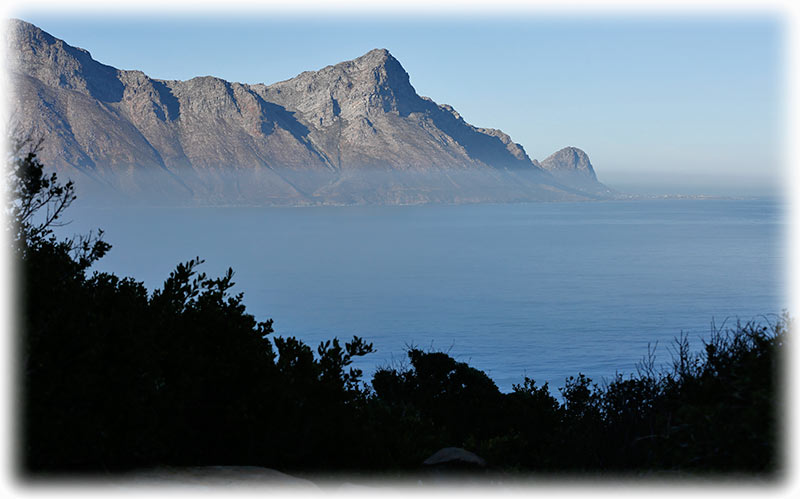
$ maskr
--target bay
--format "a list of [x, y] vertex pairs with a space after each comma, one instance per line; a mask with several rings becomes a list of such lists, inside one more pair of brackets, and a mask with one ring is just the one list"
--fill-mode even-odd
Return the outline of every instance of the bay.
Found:
[[779, 199], [667, 199], [613, 202], [291, 208], [95, 208], [75, 206], [66, 215], [74, 222], [60, 230], [64, 235], [101, 227], [113, 248], [94, 268], [143, 281], [150, 291], [160, 286], [177, 263], [199, 256], [206, 261], [201, 269], [213, 277], [231, 267], [235, 270], [235, 292], [243, 292], [248, 311], [260, 320], [274, 318], [276, 335], [299, 337], [314, 348], [321, 340], [361, 336], [375, 344], [377, 352], [357, 361], [368, 377], [378, 366], [403, 366], [408, 346], [442, 351], [487, 373], [504, 392], [527, 376], [556, 388], [564, 385], [565, 377], [581, 372], [599, 382], [618, 373], [631, 374], [650, 347], [655, 347], [657, 365], [669, 364], [672, 340], [684, 332], [697, 349], [711, 331], [712, 320], [718, 326], [747, 320], [774, 321], [788, 303], [786, 288], [785, 207]]

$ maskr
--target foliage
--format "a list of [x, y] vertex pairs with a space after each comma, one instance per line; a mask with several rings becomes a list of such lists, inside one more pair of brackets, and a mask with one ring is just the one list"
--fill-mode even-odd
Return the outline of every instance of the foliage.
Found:
[[[72, 183], [60, 184], [56, 174], [46, 175], [34, 152], [11, 154], [7, 214], [11, 217], [15, 263], [21, 274], [21, 337], [18, 346], [22, 433], [19, 460], [25, 469], [114, 469], [154, 463], [211, 464], [221, 462], [257, 462], [269, 464], [336, 462], [340, 435], [357, 435], [355, 409], [366, 393], [359, 370], [349, 368], [353, 358], [372, 352], [372, 346], [358, 337], [342, 345], [338, 339], [321, 344], [315, 357], [307, 346], [293, 338], [270, 338], [272, 321], [259, 322], [246, 312], [242, 295], [231, 295], [233, 271], [214, 279], [196, 271], [202, 261], [197, 258], [178, 265], [161, 287], [150, 295], [140, 282], [100, 272], [87, 273], [91, 265], [111, 247], [98, 236], [58, 240], [53, 233], [64, 211], [75, 197]], [[318, 423], [319, 431], [309, 432], [303, 425], [316, 414], [327, 414], [332, 420]], [[326, 426], [336, 421], [349, 427], [339, 433]], [[319, 449], [321, 434], [335, 445]]]
[[92, 233], [59, 242], [53, 235], [53, 228], [63, 225], [60, 219], [65, 211], [76, 198], [74, 184], [69, 180], [65, 185], [59, 182], [56, 173], [44, 175], [44, 166], [38, 161], [36, 154], [41, 145], [41, 140], [35, 141], [29, 137], [12, 139], [8, 160], [6, 187], [7, 202], [6, 207], [7, 231], [11, 232], [14, 249], [24, 255], [27, 251], [40, 249], [49, 246], [62, 252], [70, 253], [75, 264], [83, 271], [110, 249], [110, 245], [102, 240], [102, 230], [95, 237]]
[[315, 350], [295, 337], [275, 337], [272, 319], [261, 322], [246, 312], [242, 294], [232, 294], [233, 270], [213, 279], [198, 271], [199, 257], [178, 265], [160, 288], [149, 293], [139, 281], [89, 270], [110, 248], [101, 235], [59, 240], [52, 234], [75, 195], [72, 183], [60, 184], [55, 174], [45, 175], [31, 142], [17, 143], [9, 161], [9, 214], [15, 263], [22, 276], [18, 375], [20, 388], [20, 463], [26, 471], [127, 469], [135, 466], [241, 464], [293, 469], [412, 470], [440, 447], [459, 446], [474, 450], [499, 469], [522, 471], [650, 471], [654, 470], [770, 472], [779, 467], [780, 364], [790, 320], [786, 316], [770, 327], [751, 323], [714, 331], [700, 354], [694, 355], [685, 336], [677, 340], [673, 367], [658, 373], [650, 357], [637, 374], [626, 378], [620, 375], [600, 386], [582, 374], [567, 379], [557, 400], [547, 384], [540, 386], [527, 377], [509, 393], [501, 393], [488, 375], [443, 353], [409, 348], [407, 367], [378, 369], [368, 387], [352, 360], [373, 352], [373, 346], [357, 336], [344, 343], [335, 338], [321, 343]]

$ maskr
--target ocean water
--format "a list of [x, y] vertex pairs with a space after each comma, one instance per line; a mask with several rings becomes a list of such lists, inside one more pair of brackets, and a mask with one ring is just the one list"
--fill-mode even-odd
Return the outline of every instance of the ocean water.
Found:
[[314, 347], [322, 340], [358, 335], [374, 343], [378, 351], [358, 361], [368, 378], [377, 366], [404, 364], [408, 345], [445, 352], [489, 374], [504, 392], [527, 376], [555, 388], [563, 386], [566, 377], [580, 372], [601, 383], [618, 373], [631, 374], [650, 346], [655, 348], [657, 365], [670, 363], [670, 345], [683, 331], [697, 348], [715, 325], [756, 319], [774, 321], [787, 305], [785, 234], [787, 223], [779, 200], [685, 200], [394, 207], [114, 209], [72, 208], [67, 217], [74, 221], [61, 231], [67, 234], [102, 227], [113, 250], [94, 268], [141, 279], [150, 290], [160, 286], [177, 263], [199, 256], [205, 260], [202, 270], [213, 276], [233, 267], [237, 292], [242, 290], [248, 311], [260, 320], [274, 318], [276, 335], [297, 336]]

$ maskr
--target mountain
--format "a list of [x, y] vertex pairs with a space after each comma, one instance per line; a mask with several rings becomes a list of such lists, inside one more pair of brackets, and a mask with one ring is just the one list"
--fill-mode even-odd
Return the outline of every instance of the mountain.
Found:
[[23, 20], [10, 21], [6, 62], [13, 92], [11, 107], [16, 133], [43, 138], [40, 160], [71, 178], [89, 196], [173, 204], [239, 204], [284, 205], [456, 202], [597, 199], [614, 195], [598, 181], [586, 154], [576, 148], [566, 148], [539, 164], [500, 130], [480, 128], [467, 124], [453, 108], [417, 94], [401, 64], [386, 49], [375, 49], [360, 57], [270, 85], [234, 83], [206, 75], [186, 81], [152, 79], [140, 71], [120, 70], [93, 60], [89, 51], [71, 46]]
[[540, 166], [547, 171], [557, 179], [569, 185], [583, 189], [589, 192], [596, 192], [601, 193], [607, 188], [598, 182], [596, 174], [588, 156], [585, 152], [577, 148], [569, 146], [562, 149], [554, 153], [541, 162]]
[[555, 175], [579, 175], [590, 180], [598, 180], [587, 154], [583, 151], [574, 147], [565, 147], [551, 155], [541, 162], [540, 166]]

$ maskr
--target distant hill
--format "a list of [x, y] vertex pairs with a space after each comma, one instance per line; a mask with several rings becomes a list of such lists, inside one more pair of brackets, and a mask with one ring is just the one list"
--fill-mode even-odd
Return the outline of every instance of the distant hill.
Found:
[[10, 108], [17, 132], [44, 138], [39, 159], [76, 181], [82, 193], [100, 200], [127, 200], [168, 204], [312, 205], [321, 204], [395, 204], [583, 200], [615, 197], [615, 193], [598, 182], [588, 156], [577, 148], [567, 148], [539, 163], [501, 130], [479, 128], [466, 123], [454, 109], [417, 94], [401, 64], [385, 49], [375, 49], [360, 57], [270, 85], [233, 83], [207, 75], [186, 81], [152, 79], [140, 71], [120, 70], [95, 61], [88, 51], [74, 47], [21, 20], [9, 22], [7, 65], [14, 92]]

